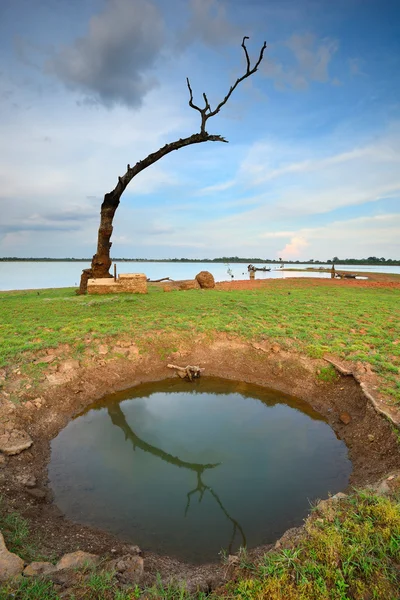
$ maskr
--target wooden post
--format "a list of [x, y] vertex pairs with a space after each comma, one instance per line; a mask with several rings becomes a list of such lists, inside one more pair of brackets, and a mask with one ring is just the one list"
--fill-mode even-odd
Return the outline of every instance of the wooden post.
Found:
[[114, 264], [114, 280], [116, 283], [117, 279], [117, 270], [115, 262]]

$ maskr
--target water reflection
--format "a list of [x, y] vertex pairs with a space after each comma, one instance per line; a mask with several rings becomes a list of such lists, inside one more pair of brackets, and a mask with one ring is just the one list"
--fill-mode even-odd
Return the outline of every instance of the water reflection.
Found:
[[190, 505], [191, 497], [195, 494], [199, 493], [199, 503], [201, 503], [205, 492], [208, 491], [215, 500], [224, 514], [231, 522], [233, 526], [232, 536], [227, 546], [229, 553], [232, 553], [233, 544], [234, 544], [237, 531], [239, 531], [241, 538], [240, 546], [246, 547], [246, 538], [242, 528], [238, 522], [230, 516], [216, 492], [209, 486], [204, 483], [202, 479], [203, 472], [209, 469], [213, 469], [222, 463], [208, 464], [199, 464], [186, 462], [142, 440], [132, 429], [127, 422], [126, 418], [119, 404], [114, 404], [108, 407], [108, 413], [113, 424], [122, 430], [125, 436], [125, 440], [131, 442], [134, 451], [138, 448], [155, 456], [170, 464], [196, 472], [197, 478], [197, 486], [192, 490], [187, 493], [187, 503], [184, 512], [186, 518]]
[[309, 510], [310, 502], [346, 488], [351, 468], [346, 448], [322, 417], [304, 402], [276, 391], [242, 382], [203, 377], [190, 384], [177, 378], [146, 384], [106, 397], [90, 406], [67, 425], [53, 441], [49, 477], [56, 504], [70, 519], [109, 531], [122, 539], [140, 545], [143, 549], [172, 555], [182, 560], [198, 563], [216, 560], [222, 548], [233, 554], [241, 546], [252, 547], [272, 542], [287, 529], [300, 524]]

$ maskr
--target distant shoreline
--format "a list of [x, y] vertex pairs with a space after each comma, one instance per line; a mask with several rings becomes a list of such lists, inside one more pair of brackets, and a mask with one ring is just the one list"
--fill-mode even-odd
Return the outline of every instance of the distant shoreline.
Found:
[[[327, 265], [330, 269], [333, 261], [293, 261], [265, 260], [257, 258], [226, 258], [225, 257], [212, 259], [156, 259], [134, 258], [112, 258], [113, 262], [124, 262], [173, 263], [197, 263], [220, 264], [274, 264], [295, 265], [304, 264], [312, 266], [322, 266]], [[34, 258], [0, 257], [0, 262], [56, 262], [91, 263], [92, 258]], [[392, 260], [373, 262], [361, 259], [358, 261], [355, 259], [343, 259], [345, 260], [335, 262], [334, 265], [359, 266], [400, 266], [400, 260]]]

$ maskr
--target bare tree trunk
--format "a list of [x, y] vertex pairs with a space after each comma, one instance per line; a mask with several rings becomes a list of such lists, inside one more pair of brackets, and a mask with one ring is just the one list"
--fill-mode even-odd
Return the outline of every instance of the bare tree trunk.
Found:
[[226, 103], [237, 86], [245, 79], [255, 73], [262, 60], [266, 45], [265, 41], [261, 49], [257, 62], [252, 68], [245, 42], [249, 38], [243, 37], [242, 45], [246, 60], [246, 69], [245, 74], [238, 78], [222, 101], [212, 111], [207, 96], [203, 93], [205, 105], [202, 109], [193, 102], [193, 95], [189, 80], [187, 78], [187, 85], [190, 97], [189, 106], [199, 112], [201, 116], [200, 132], [167, 144], [137, 163], [132, 168], [128, 163], [126, 173], [119, 178], [116, 187], [110, 193], [105, 194], [101, 209], [100, 225], [98, 233], [97, 251], [92, 260], [91, 269], [86, 269], [82, 272], [80, 287], [77, 293], [81, 294], [87, 292], [87, 281], [90, 277], [101, 278], [112, 277], [109, 271], [112, 262], [110, 256], [111, 244], [110, 240], [113, 230], [113, 219], [123, 193], [130, 181], [139, 173], [171, 152], [189, 145], [211, 141], [228, 142], [221, 135], [210, 135], [205, 128], [208, 119], [216, 115]]
[[112, 244], [110, 240], [113, 230], [113, 220], [115, 213], [120, 201], [121, 194], [111, 192], [111, 193], [105, 195], [101, 206], [100, 223], [98, 234], [97, 251], [92, 260], [91, 269], [91, 277], [100, 278], [113, 277], [109, 272], [112, 262], [110, 256], [110, 251]]

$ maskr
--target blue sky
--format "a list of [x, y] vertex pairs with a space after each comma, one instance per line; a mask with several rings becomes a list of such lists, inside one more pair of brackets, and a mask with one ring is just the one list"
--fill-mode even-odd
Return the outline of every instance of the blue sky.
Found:
[[375, 256], [400, 259], [400, 2], [392, 0], [119, 0], [0, 0], [0, 256], [91, 256], [95, 251], [100, 205], [104, 194], [112, 189], [126, 168], [166, 143], [199, 131], [199, 115], [188, 106], [187, 75], [199, 104], [205, 91], [212, 106], [219, 102], [245, 67], [241, 39], [247, 34], [249, 54], [256, 58], [265, 39], [268, 47], [258, 72], [239, 87], [219, 115], [208, 121], [207, 131], [227, 137], [229, 144], [206, 143], [176, 151], [134, 178], [122, 198], [114, 223], [112, 256], [160, 258], [177, 257], [253, 256], [299, 260]]

